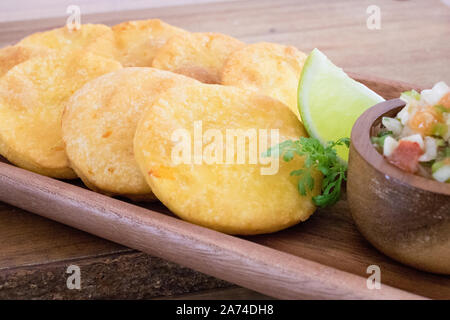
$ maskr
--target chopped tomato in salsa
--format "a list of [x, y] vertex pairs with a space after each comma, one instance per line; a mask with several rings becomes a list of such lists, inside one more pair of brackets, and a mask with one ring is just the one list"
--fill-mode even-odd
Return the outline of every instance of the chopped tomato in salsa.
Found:
[[400, 141], [398, 146], [388, 158], [389, 162], [390, 162], [401, 169], [408, 172], [413, 173], [417, 172], [419, 164], [419, 159], [423, 152], [420, 146], [417, 142], [407, 141]]

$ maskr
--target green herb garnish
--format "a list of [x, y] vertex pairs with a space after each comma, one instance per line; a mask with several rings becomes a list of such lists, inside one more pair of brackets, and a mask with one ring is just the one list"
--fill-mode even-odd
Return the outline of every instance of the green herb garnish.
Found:
[[439, 105], [434, 105], [434, 107], [436, 110], [437, 111], [440, 113], [448, 112], [447, 108], [445, 106], [438, 104]]
[[437, 161], [432, 165], [431, 170], [432, 168], [432, 173], [434, 173], [444, 166], [444, 160], [440, 160], [442, 161]]
[[420, 92], [419, 94], [416, 90], [409, 90], [411, 91], [406, 91], [401, 94], [402, 95], [404, 95], [412, 98], [419, 101], [421, 98]]
[[446, 147], [444, 151], [444, 157], [450, 157], [450, 147]]
[[377, 136], [378, 137], [371, 137], [371, 143], [379, 145], [382, 149], [384, 146], [384, 142], [387, 137], [393, 135], [393, 132], [391, 131], [380, 131]]
[[435, 124], [432, 130], [432, 135], [437, 136], [443, 137], [447, 132], [448, 129], [446, 125], [442, 123], [439, 123]]
[[439, 138], [436, 138], [436, 143], [438, 147], [442, 147], [446, 145], [444, 144], [446, 144], [444, 140]]
[[314, 203], [320, 207], [326, 207], [335, 204], [340, 198], [342, 182], [346, 180], [347, 165], [340, 161], [336, 152], [335, 147], [341, 145], [349, 146], [350, 142], [350, 138], [342, 138], [334, 142], [332, 140], [323, 146], [318, 139], [302, 137], [298, 140], [287, 140], [267, 150], [263, 155], [266, 156], [282, 156], [283, 160], [287, 162], [291, 161], [296, 155], [305, 157], [304, 168], [292, 171], [290, 176], [299, 176], [298, 186], [298, 190], [301, 195], [305, 195], [314, 188], [315, 182], [312, 174], [313, 170], [318, 170], [323, 174], [323, 178], [321, 186], [321, 194], [312, 198]]

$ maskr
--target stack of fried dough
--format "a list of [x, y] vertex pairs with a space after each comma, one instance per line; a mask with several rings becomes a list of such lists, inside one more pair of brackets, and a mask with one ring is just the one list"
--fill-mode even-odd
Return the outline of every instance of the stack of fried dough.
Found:
[[280, 161], [278, 172], [270, 175], [261, 174], [262, 163], [175, 163], [172, 152], [177, 143], [172, 133], [180, 128], [193, 135], [196, 123], [201, 122], [203, 131], [210, 129], [224, 131], [228, 129], [279, 129], [279, 141], [271, 141], [267, 147], [288, 139], [297, 139], [306, 134], [299, 118], [296, 103], [296, 89], [306, 55], [293, 47], [270, 43], [246, 44], [232, 37], [217, 33], [191, 33], [156, 19], [126, 22], [110, 27], [99, 24], [86, 24], [75, 30], [63, 28], [32, 34], [14, 45], [0, 50], [0, 153], [12, 163], [27, 170], [59, 179], [73, 179], [78, 177], [91, 189], [110, 196], [124, 196], [137, 201], [160, 201], [182, 219], [229, 234], [254, 234], [274, 232], [305, 220], [316, 210], [310, 198], [318, 193], [319, 182], [311, 194], [299, 196], [295, 178], [288, 173], [303, 166], [303, 159], [298, 157], [289, 162]]

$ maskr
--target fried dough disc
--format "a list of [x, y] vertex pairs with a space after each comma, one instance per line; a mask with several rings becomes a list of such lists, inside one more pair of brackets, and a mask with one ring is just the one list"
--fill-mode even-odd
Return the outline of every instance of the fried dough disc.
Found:
[[72, 96], [66, 106], [62, 121], [63, 140], [66, 146], [66, 152], [72, 167], [90, 189], [110, 195], [124, 195], [137, 200], [150, 200], [155, 198], [140, 171], [134, 158], [133, 147], [133, 139], [139, 117], [144, 109], [152, 104], [153, 100], [162, 92], [173, 87], [194, 84], [198, 82], [193, 79], [169, 72], [151, 68], [138, 67], [123, 69], [100, 77], [90, 82]]
[[28, 46], [16, 45], [14, 46], [8, 46], [0, 49], [0, 77], [7, 73], [10, 69], [16, 65], [21, 63], [35, 56], [43, 56], [50, 53], [52, 51], [51, 49], [33, 46]]
[[218, 33], [189, 33], [172, 37], [168, 41], [157, 53], [153, 63], [153, 67], [161, 69], [168, 70], [194, 78], [205, 83], [220, 83], [222, 69], [228, 56], [233, 52], [244, 47], [244, 43], [232, 37]]
[[58, 178], [76, 178], [75, 174], [69, 167], [63, 144], [61, 132], [61, 117], [64, 106], [70, 96], [86, 82], [103, 74], [121, 68], [119, 62], [83, 52], [58, 52], [42, 57], [32, 58], [16, 66], [0, 79], [0, 153], [13, 163], [19, 166], [38, 173]]
[[151, 67], [153, 59], [158, 49], [163, 46], [170, 37], [181, 34], [187, 34], [188, 32], [182, 29], [172, 26], [157, 19], [149, 19], [151, 20], [130, 21], [119, 24], [112, 27], [114, 35], [117, 58], [122, 64], [125, 67], [133, 66], [138, 67]]
[[70, 30], [66, 27], [59, 28], [32, 34], [21, 40], [17, 45], [25, 46], [43, 47], [58, 50], [68, 50], [75, 51], [80, 50], [89, 51], [97, 54], [100, 53], [106, 53], [108, 58], [113, 56], [111, 51], [112, 43], [106, 43], [107, 48], [97, 48], [98, 39], [108, 38], [112, 33], [111, 28], [105, 25], [99, 24], [84, 24], [78, 29]]
[[[180, 146], [182, 139], [177, 130], [187, 130], [192, 140], [186, 146], [195, 145], [192, 141], [202, 141], [202, 136], [198, 136], [198, 121], [202, 120], [202, 131], [205, 135], [211, 129], [217, 129], [224, 139], [216, 138], [208, 139], [203, 134], [205, 160], [208, 156], [212, 143], [216, 147], [222, 142], [226, 146], [225, 136], [228, 129], [256, 130], [263, 129], [279, 129], [279, 142], [289, 139], [296, 139], [300, 136], [305, 136], [305, 131], [302, 125], [288, 108], [278, 100], [243, 89], [225, 86], [200, 84], [167, 91], [160, 96], [151, 107], [147, 109], [139, 122], [134, 139], [134, 150], [136, 159], [154, 194], [174, 213], [188, 221], [230, 234], [255, 234], [273, 232], [290, 226], [308, 218], [315, 209], [310, 195], [300, 196], [297, 190], [297, 178], [290, 176], [290, 171], [303, 168], [303, 159], [298, 157], [289, 162], [280, 161], [277, 173], [273, 175], [262, 175], [260, 169], [269, 167], [269, 164], [250, 164], [248, 155], [244, 164], [222, 164], [214, 162], [195, 164], [189, 161], [181, 162], [172, 153], [179, 154], [176, 146]], [[257, 157], [271, 145], [277, 143], [274, 138], [266, 145], [258, 146]], [[236, 148], [230, 147], [224, 153], [228, 152], [237, 160]], [[317, 194], [321, 178], [317, 177], [313, 194]], [[246, 149], [250, 149], [249, 139], [245, 140]], [[197, 137], [193, 133], [196, 125]]]
[[288, 105], [300, 120], [297, 103], [297, 89], [303, 65], [307, 56], [305, 54], [294, 47], [271, 43], [255, 43], [247, 46], [231, 55], [225, 64], [222, 75], [222, 84], [258, 90], [265, 94], [277, 99]]

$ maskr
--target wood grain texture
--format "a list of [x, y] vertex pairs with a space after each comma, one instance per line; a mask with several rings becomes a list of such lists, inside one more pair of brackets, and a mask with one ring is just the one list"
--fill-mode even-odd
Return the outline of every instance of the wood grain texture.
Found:
[[[111, 25], [124, 21], [137, 19], [160, 18], [170, 23], [194, 32], [208, 31], [225, 33], [247, 42], [270, 41], [293, 45], [305, 52], [310, 52], [315, 47], [319, 48], [337, 64], [349, 71], [418, 84], [428, 87], [440, 80], [450, 83], [450, 8], [439, 0], [415, 1], [410, 0], [404, 1], [381, 0], [371, 1], [349, 0], [332, 1], [324, 0], [283, 0], [279, 1], [265, 0], [249, 0], [158, 8], [81, 15], [83, 23], [104, 23]], [[68, 18], [63, 13], [61, 18], [50, 18], [40, 19], [37, 14], [34, 20], [0, 23], [0, 46], [13, 43], [32, 32], [63, 26]], [[368, 30], [366, 23], [369, 16], [366, 12], [368, 5], [378, 5], [381, 10], [381, 30]]]
[[13, 2], [7, 1], [0, 2], [0, 21], [11, 21], [32, 20], [53, 17], [60, 17], [66, 14], [67, 8], [72, 5], [76, 5], [80, 7], [82, 15], [106, 12], [117, 14], [126, 10], [140, 10], [144, 9], [148, 10], [152, 8], [197, 4], [208, 4], [214, 2], [237, 1], [235, 0], [145, 0], [128, 0], [126, 1], [118, 0], [43, 0], [30, 2], [29, 0], [17, 0]]
[[[80, 258], [94, 256], [100, 252], [104, 255], [123, 253], [130, 252], [130, 249], [92, 236], [64, 225], [56, 224], [49, 220], [36, 215], [32, 215], [19, 209], [3, 203], [0, 203], [0, 226], [2, 226], [2, 230], [0, 234], [0, 241], [2, 244], [2, 248], [0, 252], [0, 270], [15, 267], [35, 265], [39, 265], [61, 261], [72, 260], [76, 257]], [[49, 246], [52, 242], [54, 246]]]
[[[189, 294], [201, 291], [231, 287], [230, 283], [222, 281], [160, 258], [153, 257], [141, 252], [120, 252], [122, 253], [111, 254], [83, 259], [61, 261], [30, 266], [4, 269], [0, 271], [0, 299], [149, 299]], [[68, 290], [67, 285], [67, 278], [71, 275], [66, 272], [68, 267], [74, 264], [80, 268], [81, 276], [81, 290]]]
[[[213, 31], [226, 33], [248, 42], [271, 41], [294, 45], [306, 52], [317, 46], [335, 62], [349, 71], [360, 72], [429, 86], [439, 80], [450, 82], [450, 10], [441, 1], [394, 1], [386, 0], [371, 2], [354, 0], [336, 1], [274, 1], [264, 0], [260, 1], [238, 1], [231, 3], [222, 3], [108, 13], [82, 16], [83, 22], [102, 22], [110, 25], [127, 20], [157, 17], [192, 31]], [[449, 279], [422, 273], [401, 266], [374, 250], [357, 232], [349, 215], [346, 202], [342, 201], [330, 211], [319, 211], [307, 223], [290, 229], [271, 238], [256, 237], [251, 240], [328, 265], [365, 277], [368, 263], [380, 263], [382, 270], [382, 282], [429, 297], [440, 298], [450, 298]], [[106, 259], [112, 255], [126, 255], [135, 251], [39, 217], [3, 204], [0, 210], [0, 241], [9, 244], [0, 248], [0, 260], [3, 270], [16, 267], [28, 268], [35, 265], [90, 258]], [[34, 18], [39, 19], [0, 24], [0, 46], [16, 42], [29, 33], [62, 26], [67, 18], [40, 19], [37, 13]], [[382, 25], [380, 30], [367, 30], [366, 25], [366, 7], [371, 4], [378, 4], [382, 11]], [[398, 97], [399, 85], [371, 78], [366, 80], [369, 85], [387, 98]], [[26, 6], [32, 11], [34, 6], [30, 3]], [[319, 252], [315, 249], [317, 245], [323, 249]]]
[[0, 200], [101, 237], [174, 262], [199, 271], [277, 298], [296, 299], [420, 299], [420, 296], [385, 285], [382, 290], [368, 290], [365, 278], [346, 272], [291, 254], [191, 224], [170, 216], [96, 193], [65, 182], [38, 175], [5, 163], [0, 163]]
[[373, 245], [386, 254], [397, 260], [422, 270], [450, 275], [450, 185], [405, 172], [390, 163], [373, 147], [370, 138], [375, 135], [375, 128], [379, 127], [383, 116], [394, 117], [405, 106], [405, 102], [400, 99], [393, 99], [378, 104], [364, 113], [356, 122], [352, 130], [347, 188], [348, 192], [348, 200], [352, 215], [358, 228]]

